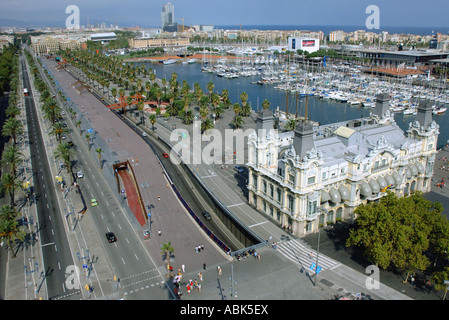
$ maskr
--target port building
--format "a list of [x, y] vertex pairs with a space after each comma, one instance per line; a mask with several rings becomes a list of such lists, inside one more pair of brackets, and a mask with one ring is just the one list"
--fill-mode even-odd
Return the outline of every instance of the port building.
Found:
[[389, 110], [389, 96], [385, 94], [378, 94], [374, 110], [369, 117], [324, 125], [319, 125], [309, 121], [299, 121], [293, 131], [279, 132], [273, 129], [274, 117], [272, 112], [265, 110], [258, 113], [256, 131], [248, 136], [248, 203], [297, 237], [318, 231], [320, 227], [342, 220], [351, 221], [355, 220], [354, 210], [359, 205], [377, 201], [390, 191], [399, 196], [406, 196], [415, 191], [430, 192], [434, 167], [439, 130], [439, 126], [432, 118], [432, 104], [428, 101], [422, 101], [419, 106], [417, 115], [406, 132], [400, 129]]

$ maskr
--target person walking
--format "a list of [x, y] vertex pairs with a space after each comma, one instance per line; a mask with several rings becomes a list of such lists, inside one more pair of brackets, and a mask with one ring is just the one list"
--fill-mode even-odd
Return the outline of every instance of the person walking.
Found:
[[201, 272], [200, 273], [199, 271], [198, 276], [201, 282], [202, 280], [203, 282], [203, 276]]
[[222, 272], [222, 270], [220, 266], [217, 267], [218, 275], [221, 276]]

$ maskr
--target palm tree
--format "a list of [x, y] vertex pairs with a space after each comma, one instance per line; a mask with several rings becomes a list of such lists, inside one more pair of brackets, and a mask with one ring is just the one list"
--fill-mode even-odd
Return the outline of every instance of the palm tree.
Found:
[[144, 103], [141, 99], [137, 104], [137, 108], [140, 114], [141, 124], [145, 123], [144, 122], [143, 113], [144, 107]]
[[269, 103], [268, 99], [264, 99], [262, 103], [262, 106], [264, 110], [268, 110], [270, 106], [270, 101]]
[[14, 259], [16, 256], [16, 251], [13, 251], [13, 246], [14, 244], [17, 240], [22, 241], [25, 239], [26, 234], [21, 227], [18, 226], [18, 221], [14, 219], [8, 220], [10, 219], [6, 220], [1, 220], [0, 223], [0, 237], [1, 237], [6, 240], [8, 246], [12, 253]]
[[60, 141], [61, 143], [62, 135], [69, 132], [69, 129], [65, 128], [62, 123], [58, 122], [57, 122], [53, 124], [52, 131], [49, 133], [55, 135], [59, 143]]
[[79, 129], [80, 133], [81, 136], [82, 131], [81, 130], [81, 126], [82, 122], [79, 120], [77, 122], [76, 120], [76, 125]]
[[0, 192], [4, 193], [5, 192], [9, 193], [10, 199], [10, 203], [11, 207], [14, 207], [15, 199], [14, 200], [15, 191], [19, 189], [21, 186], [18, 179], [13, 175], [7, 173], [3, 175], [2, 176], [0, 180]]
[[291, 118], [287, 120], [285, 127], [287, 131], [293, 131], [295, 129], [296, 123], [296, 119], [292, 118]]
[[101, 170], [102, 169], [102, 165], [101, 154], [105, 152], [100, 148], [97, 148], [95, 151], [97, 152], [99, 160], [100, 166]]
[[6, 147], [3, 153], [2, 160], [2, 164], [4, 165], [9, 164], [11, 167], [11, 174], [16, 177], [16, 170], [18, 165], [22, 163], [24, 155], [19, 150], [19, 148], [14, 145], [9, 145], [11, 146]]
[[71, 174], [72, 173], [71, 162], [71, 158], [74, 154], [74, 150], [65, 142], [64, 142], [60, 144], [59, 144], [55, 150], [54, 155], [56, 159], [62, 159], [67, 168], [67, 172]]
[[233, 110], [235, 114], [235, 115], [239, 115], [241, 111], [241, 108], [239, 104], [237, 103], [236, 102], [233, 106]]
[[18, 216], [21, 213], [17, 211], [14, 208], [7, 204], [2, 204], [4, 205], [0, 206], [0, 221], [11, 220], [15, 220]]
[[90, 148], [90, 141], [89, 141], [91, 136], [89, 135], [91, 134], [86, 134], [85, 137], [88, 144], [89, 150]]
[[168, 274], [168, 278], [170, 275], [170, 253], [174, 253], [174, 249], [171, 244], [171, 242], [167, 242], [169, 243], [163, 243], [161, 247], [161, 254], [166, 254], [166, 258], [167, 269], [169, 273]]
[[190, 110], [185, 111], [185, 112], [183, 116], [184, 123], [187, 125], [192, 123], [194, 119], [194, 116], [193, 111], [189, 109]]
[[210, 118], [206, 118], [206, 119], [202, 121], [201, 126], [201, 134], [203, 134], [206, 130], [213, 129], [214, 127], [214, 125], [211, 119]]
[[2, 136], [7, 137], [11, 137], [13, 138], [13, 142], [14, 146], [16, 144], [17, 136], [23, 133], [23, 125], [20, 121], [15, 118], [8, 118], [4, 123], [2, 129]]
[[154, 132], [154, 125], [157, 121], [156, 115], [154, 114], [152, 114], [149, 116], [149, 120], [152, 125], [152, 129]]
[[233, 119], [232, 123], [231, 123], [234, 127], [236, 129], [240, 128], [243, 125], [244, 121], [240, 115], [236, 114]]
[[211, 80], [207, 85], [206, 87], [209, 92], [210, 99], [211, 99], [211, 95], [215, 86], [215, 85]]

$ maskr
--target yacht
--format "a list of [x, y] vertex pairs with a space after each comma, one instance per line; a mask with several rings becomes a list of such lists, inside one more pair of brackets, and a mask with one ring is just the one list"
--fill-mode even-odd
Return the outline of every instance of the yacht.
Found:
[[172, 64], [176, 63], [178, 61], [174, 59], [166, 59], [168, 60], [164, 60], [163, 62], [165, 65]]

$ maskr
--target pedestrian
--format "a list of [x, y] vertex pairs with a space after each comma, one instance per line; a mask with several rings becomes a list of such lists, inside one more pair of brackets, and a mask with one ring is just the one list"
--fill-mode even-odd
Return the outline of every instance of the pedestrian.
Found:
[[201, 285], [202, 284], [198, 283], [197, 289], [201, 294]]
[[190, 290], [191, 288], [189, 284], [187, 284], [186, 287], [188, 293], [190, 293]]
[[198, 276], [201, 282], [202, 280], [203, 282], [203, 276], [201, 272], [200, 273], [199, 271]]
[[204, 245], [201, 245], [201, 250], [204, 250]]
[[182, 268], [182, 272], [185, 273], [185, 266], [183, 263]]
[[158, 197], [158, 201], [162, 200], [161, 199], [159, 195]]
[[161, 230], [158, 230], [158, 235], [161, 236]]
[[206, 270], [206, 264], [207, 263], [203, 262], [203, 269]]
[[222, 272], [222, 270], [220, 266], [217, 267], [218, 275], [221, 276]]
[[198, 253], [199, 251], [198, 246], [195, 247], [195, 252]]

